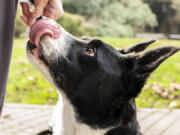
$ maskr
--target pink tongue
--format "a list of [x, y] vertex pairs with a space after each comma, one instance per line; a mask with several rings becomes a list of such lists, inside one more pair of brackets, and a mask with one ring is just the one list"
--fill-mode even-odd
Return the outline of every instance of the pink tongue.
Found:
[[30, 30], [29, 37], [30, 41], [38, 47], [39, 43], [41, 37], [46, 34], [50, 35], [50, 37], [56, 39], [60, 37], [61, 33], [60, 29], [60, 25], [55, 22], [54, 20], [50, 19], [46, 18], [48, 19], [42, 19], [35, 22], [35, 24], [33, 24]]

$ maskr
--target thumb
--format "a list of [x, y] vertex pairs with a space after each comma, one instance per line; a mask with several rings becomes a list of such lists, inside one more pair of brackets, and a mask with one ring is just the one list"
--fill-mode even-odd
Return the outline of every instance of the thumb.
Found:
[[29, 5], [25, 2], [20, 2], [22, 9], [22, 14], [21, 18], [27, 26], [28, 25], [29, 25], [28, 19], [31, 14], [29, 7]]
[[22, 11], [23, 15], [28, 16], [31, 14], [30, 9], [28, 3], [24, 2], [20, 2], [21, 8], [22, 6]]

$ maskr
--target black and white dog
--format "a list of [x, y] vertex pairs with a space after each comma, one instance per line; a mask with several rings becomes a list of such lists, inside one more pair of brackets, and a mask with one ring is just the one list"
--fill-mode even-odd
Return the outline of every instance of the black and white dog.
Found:
[[141, 135], [136, 116], [136, 110], [135, 99], [141, 91], [149, 75], [166, 59], [173, 54], [180, 50], [180, 48], [171, 46], [166, 46], [145, 51], [146, 47], [154, 41], [147, 42], [135, 45], [129, 48], [117, 50], [110, 45], [100, 40], [85, 38], [80, 40], [74, 37], [53, 21], [45, 18], [40, 18], [32, 27], [30, 33], [30, 40], [27, 45], [27, 56], [31, 62], [57, 90], [59, 94], [59, 100], [54, 112], [53, 118], [50, 124], [52, 128], [53, 135]]

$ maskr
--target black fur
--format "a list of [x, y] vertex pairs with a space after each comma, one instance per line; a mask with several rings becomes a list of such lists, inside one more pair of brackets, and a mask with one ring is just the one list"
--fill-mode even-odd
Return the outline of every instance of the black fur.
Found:
[[50, 130], [48, 129], [46, 130], [41, 132], [36, 135], [52, 135], [54, 133]]
[[[140, 135], [139, 127], [138, 123], [136, 119], [136, 110], [135, 99], [140, 92], [146, 81], [149, 75], [167, 58], [176, 52], [180, 50], [180, 48], [171, 46], [167, 47], [163, 47], [151, 50], [145, 51], [143, 50], [149, 45], [155, 41], [152, 41], [135, 45], [130, 48], [122, 49], [118, 52], [116, 49], [100, 40], [92, 39], [87, 38], [86, 42], [74, 41], [72, 43], [66, 59], [59, 56], [56, 60], [52, 61], [48, 60], [43, 53], [40, 58], [47, 66], [52, 77], [57, 86], [62, 89], [70, 101], [74, 108], [76, 112], [77, 120], [90, 126], [93, 128], [98, 128], [117, 127], [104, 134], [107, 135]], [[85, 54], [85, 48], [91, 48], [96, 51], [93, 57]]]
[[152, 41], [145, 42], [138, 44], [137, 44], [133, 46], [128, 48], [118, 50], [122, 53], [125, 54], [126, 54], [134, 52], [138, 53], [136, 52], [139, 52], [144, 51], [149, 45], [155, 42], [155, 40], [150, 40]]

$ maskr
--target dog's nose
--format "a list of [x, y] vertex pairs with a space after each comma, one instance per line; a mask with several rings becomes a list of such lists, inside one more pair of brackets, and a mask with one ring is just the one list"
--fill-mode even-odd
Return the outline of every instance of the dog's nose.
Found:
[[38, 16], [40, 17], [36, 18], [36, 22], [37, 21], [41, 19], [45, 19], [45, 17], [43, 16]]

